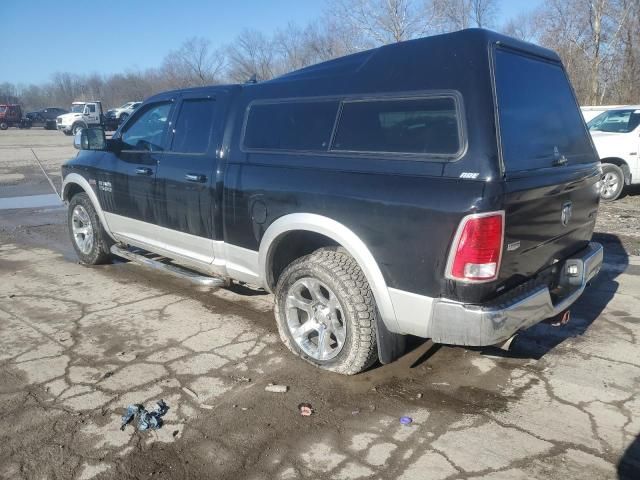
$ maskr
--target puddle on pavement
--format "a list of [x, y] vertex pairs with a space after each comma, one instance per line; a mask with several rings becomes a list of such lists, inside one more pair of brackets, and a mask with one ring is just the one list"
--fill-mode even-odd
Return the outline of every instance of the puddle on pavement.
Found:
[[43, 194], [41, 195], [35, 195], [12, 197], [0, 198], [0, 210], [28, 208], [55, 207], [63, 206], [63, 204], [59, 197], [55, 194]]

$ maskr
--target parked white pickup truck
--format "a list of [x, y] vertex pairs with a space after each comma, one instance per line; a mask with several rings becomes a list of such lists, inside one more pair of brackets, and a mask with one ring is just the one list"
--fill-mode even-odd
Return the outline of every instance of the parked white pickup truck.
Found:
[[117, 108], [111, 109], [107, 111], [106, 116], [107, 118], [115, 120], [119, 123], [123, 123], [143, 102], [137, 101], [135, 102], [128, 102]]
[[618, 198], [626, 185], [640, 183], [640, 162], [639, 158], [640, 152], [640, 106], [628, 106], [611, 109], [600, 114], [587, 123], [594, 143], [602, 163], [603, 177], [602, 182], [601, 197], [602, 201], [612, 201]]
[[586, 122], [588, 122], [600, 114], [611, 109], [620, 108], [627, 106], [625, 105], [601, 105], [597, 106], [580, 106], [581, 112]]

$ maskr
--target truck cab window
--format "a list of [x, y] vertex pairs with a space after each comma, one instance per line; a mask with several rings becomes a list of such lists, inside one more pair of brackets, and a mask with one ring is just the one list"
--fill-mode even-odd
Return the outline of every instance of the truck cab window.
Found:
[[175, 152], [197, 154], [205, 153], [208, 149], [214, 117], [215, 107], [215, 100], [210, 98], [203, 99], [191, 99], [183, 101], [175, 125], [173, 140], [171, 150]]
[[124, 144], [124, 148], [128, 150], [145, 151], [159, 151], [163, 150], [163, 140], [168, 124], [169, 116], [171, 109], [171, 103], [167, 103], [153, 104], [148, 106], [137, 115], [132, 121], [127, 124], [127, 128], [122, 134], [121, 140]]

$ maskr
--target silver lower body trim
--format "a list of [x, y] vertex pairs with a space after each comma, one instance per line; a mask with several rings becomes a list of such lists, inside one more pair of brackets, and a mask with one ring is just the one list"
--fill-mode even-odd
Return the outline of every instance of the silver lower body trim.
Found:
[[179, 263], [204, 274], [233, 279], [253, 284], [260, 285], [262, 280], [258, 272], [258, 252], [241, 247], [185, 233], [111, 213], [104, 211], [104, 216], [112, 237], [119, 242], [146, 250], [172, 259]]

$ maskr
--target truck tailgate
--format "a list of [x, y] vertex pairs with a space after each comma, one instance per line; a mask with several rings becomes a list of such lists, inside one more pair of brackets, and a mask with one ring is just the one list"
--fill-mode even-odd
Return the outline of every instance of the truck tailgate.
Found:
[[592, 235], [598, 210], [600, 169], [598, 163], [577, 165], [573, 167], [556, 167], [544, 173], [507, 180], [505, 187], [504, 207], [505, 211], [505, 237], [500, 279], [510, 287], [520, 283], [545, 268], [568, 257], [586, 246]]

